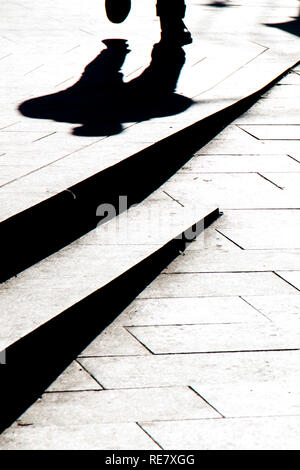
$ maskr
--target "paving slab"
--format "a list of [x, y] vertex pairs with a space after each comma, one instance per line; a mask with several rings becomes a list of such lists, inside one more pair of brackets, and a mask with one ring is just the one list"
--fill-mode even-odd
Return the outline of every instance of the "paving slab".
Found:
[[300, 212], [297, 210], [281, 210], [275, 209], [273, 210], [265, 210], [251, 211], [247, 210], [230, 212], [235, 217], [231, 217], [231, 224], [228, 223], [229, 218], [220, 218], [218, 225], [218, 230], [224, 235], [235, 242], [244, 249], [249, 249], [253, 250], [258, 249], [298, 249], [300, 246], [298, 240], [298, 234], [295, 229], [299, 224], [299, 218]]
[[[122, 25], [112, 25], [106, 18], [103, 4], [93, 0], [83, 14], [81, 2], [63, 3], [56, 1], [49, 8], [37, 2], [14, 4], [5, 10], [3, 30], [3, 50], [1, 64], [2, 78], [0, 86], [7, 86], [4, 110], [0, 120], [3, 129], [31, 129], [27, 134], [44, 131], [39, 138], [43, 150], [32, 159], [19, 151], [21, 140], [20, 132], [6, 133], [11, 143], [1, 151], [6, 153], [6, 159], [18, 160], [19, 165], [12, 165], [10, 171], [3, 175], [0, 198], [4, 202], [11, 190], [15, 193], [14, 201], [11, 206], [4, 203], [1, 220], [42, 201], [73, 184], [114, 164], [145, 147], [144, 142], [132, 149], [124, 149], [131, 138], [126, 132], [129, 123], [133, 141], [139, 142], [139, 135], [150, 144], [162, 139], [258, 90], [297, 62], [298, 58], [297, 38], [283, 31], [264, 25], [285, 14], [292, 13], [296, 5], [282, 9], [279, 1], [272, 5], [272, 18], [265, 3], [257, 2], [254, 8], [246, 3], [230, 8], [217, 9], [191, 0], [187, 1], [186, 21], [194, 37], [193, 45], [185, 48], [185, 64], [178, 79], [177, 93], [194, 99], [195, 104], [180, 114], [174, 114], [170, 126], [170, 116], [162, 116], [157, 123], [157, 116], [149, 114], [145, 123], [136, 118], [125, 119], [118, 135], [80, 136], [80, 124], [45, 122], [23, 116], [15, 110], [26, 99], [57, 92], [73, 85], [80, 77], [87, 63], [91, 62], [105, 47], [101, 42], [104, 38], [127, 38], [131, 49], [122, 69], [125, 84], [132, 81], [143, 72], [151, 60], [152, 46], [159, 41], [159, 22], [155, 15], [155, 6], [152, 1], [135, 2], [128, 18]], [[5, 78], [7, 69], [12, 80], [8, 83]], [[112, 155], [111, 141], [118, 151]], [[222, 29], [222, 41], [215, 33]], [[31, 142], [33, 154], [37, 142]], [[80, 152], [76, 160], [73, 151]], [[64, 160], [62, 167], [55, 162]], [[11, 187], [6, 191], [5, 182]], [[37, 21], [44, 27], [35, 26]], [[13, 182], [18, 178], [17, 187]], [[33, 187], [38, 189], [32, 193]]]
[[299, 163], [286, 155], [254, 155], [250, 154], [236, 155], [206, 155], [202, 153], [202, 154], [193, 160], [193, 164], [188, 164], [183, 167], [181, 171], [183, 172], [202, 173], [229, 173], [270, 172], [275, 173], [288, 172], [288, 173], [300, 171]]
[[267, 178], [275, 184], [281, 187], [287, 192], [292, 194], [295, 198], [299, 197], [299, 186], [300, 174], [296, 173], [291, 173], [288, 175], [285, 173], [281, 173], [281, 172], [274, 174], [273, 170], [272, 172], [262, 172], [262, 175]]
[[[226, 173], [192, 174], [182, 173], [171, 178], [165, 185], [165, 190], [173, 197], [178, 200], [184, 205], [188, 204], [189, 196], [192, 191], [197, 201], [208, 200], [215, 204], [222, 205], [223, 210], [234, 209], [252, 209], [295, 208], [299, 208], [299, 199], [296, 198], [294, 193], [291, 194], [287, 192], [281, 194], [280, 189], [269, 181], [257, 174], [253, 173]], [[178, 180], [180, 177], [180, 184]]]
[[31, 423], [32, 426], [44, 426], [48, 427], [53, 425], [61, 427], [92, 425], [110, 423], [120, 423], [135, 422], [140, 419], [147, 420], [155, 416], [157, 420], [176, 419], [189, 419], [218, 417], [220, 415], [195, 393], [187, 387], [165, 387], [163, 388], [156, 388], [121, 390], [113, 391], [108, 390], [98, 391], [59, 393], [48, 393], [26, 412], [20, 418], [23, 425]]
[[286, 271], [277, 271], [278, 275], [284, 279], [292, 285], [299, 291], [300, 289], [300, 271], [292, 271], [294, 272]]
[[292, 381], [299, 381], [299, 351], [257, 351], [253, 352], [202, 353], [188, 354], [171, 354], [140, 356], [131, 357], [127, 356], [119, 357], [81, 357], [77, 360], [107, 389], [114, 389], [146, 387], [160, 387], [180, 385], [188, 386], [196, 380], [198, 384], [211, 384], [221, 386], [225, 384], [240, 384], [245, 381], [257, 384], [274, 381], [274, 383], [288, 383]]
[[109, 450], [159, 450], [160, 448], [136, 423], [99, 424], [95, 423], [86, 425], [82, 424], [64, 427], [52, 425], [50, 426], [23, 426], [20, 421], [18, 424], [14, 425], [9, 433], [4, 433], [1, 437], [1, 450], [75, 450]]
[[298, 291], [273, 273], [265, 272], [217, 273], [213, 273], [207, 273], [163, 274], [160, 278], [153, 281], [145, 291], [140, 294], [139, 298], [205, 297], [210, 296], [234, 296], [259, 295], [290, 294], [294, 294]]
[[266, 316], [271, 320], [275, 322], [283, 322], [281, 323], [292, 321], [299, 320], [300, 316], [300, 312], [299, 295], [291, 296], [283, 296], [277, 295], [275, 296], [249, 296], [243, 297], [247, 302]]
[[116, 319], [113, 324], [116, 326], [122, 325], [126, 327], [131, 326], [162, 325], [195, 324], [255, 322], [262, 319], [258, 311], [251, 307], [244, 300], [239, 297], [201, 297], [197, 298], [139, 299], [123, 311], [121, 316]]
[[143, 326], [129, 327], [128, 329], [134, 336], [154, 354], [189, 353], [208, 352], [270, 350], [297, 349], [299, 346], [299, 334], [294, 329], [294, 324], [285, 326], [282, 324], [258, 324], [224, 324], [194, 325]]
[[271, 271], [278, 270], [277, 266], [282, 266], [282, 269], [286, 269], [292, 271], [297, 271], [299, 267], [298, 258], [300, 253], [299, 250], [261, 250], [219, 251], [217, 255], [216, 252], [204, 250], [195, 250], [192, 252], [188, 252], [178, 260], [176, 260], [164, 271], [167, 273], [181, 273], [220, 272]]
[[[268, 227], [261, 227], [253, 226], [253, 229], [225, 229], [221, 231], [221, 233], [245, 249], [252, 250], [257, 250], [262, 249], [266, 250], [283, 249], [285, 250], [290, 249], [299, 249], [300, 246], [297, 233], [290, 231], [287, 226], [283, 226], [276, 232], [275, 225], [275, 222], [273, 231]], [[295, 219], [295, 225], [297, 225], [297, 219]]]
[[[208, 250], [212, 251], [216, 253], [224, 250], [227, 251], [237, 251], [241, 249], [233, 242], [217, 231], [215, 223], [211, 225], [213, 226], [207, 228], [204, 232], [200, 233], [197, 238], [190, 243], [186, 248], [186, 253], [190, 251], [199, 250]], [[223, 213], [222, 218], [226, 218], [226, 214]]]
[[112, 326], [113, 327], [105, 329], [100, 338], [98, 336], [87, 348], [83, 350], [81, 354], [85, 356], [146, 356], [150, 354], [149, 350], [136, 340], [124, 327]]
[[300, 418], [297, 416], [277, 416], [275, 417], [239, 418], [167, 422], [145, 423], [141, 423], [143, 428], [166, 449], [180, 450], [181, 449], [192, 450], [196, 449], [201, 450], [299, 450], [299, 440], [298, 431]]
[[285, 210], [278, 209], [264, 210], [250, 210], [244, 209], [242, 210], [235, 210], [233, 211], [227, 210], [225, 214], [218, 221], [218, 230], [224, 230], [230, 228], [236, 229], [240, 228], [251, 229], [251, 227], [255, 228], [268, 228], [274, 227], [274, 232], [273, 236], [275, 236], [280, 227], [288, 226], [288, 230], [292, 231], [293, 224], [298, 225], [299, 210], [295, 209]]
[[[241, 141], [227, 138], [221, 139], [217, 142], [213, 140], [202, 148], [198, 153], [199, 155], [203, 154], [224, 155], [224, 154], [231, 155], [240, 155], [246, 153], [246, 154], [257, 155], [292, 154], [299, 155], [299, 145], [298, 141], [266, 141], [255, 139], [253, 136], [252, 141], [248, 142], [246, 146], [242, 139]], [[285, 112], [287, 104], [284, 101], [284, 106], [280, 111]]]
[[[299, 382], [299, 288], [297, 275], [299, 199], [297, 195], [297, 176], [300, 154], [298, 137], [294, 140], [299, 120], [297, 68], [289, 85], [277, 85], [273, 99], [272, 90], [255, 106], [197, 152], [196, 157], [151, 199], [98, 229], [2, 285], [1, 292], [6, 314], [3, 327], [3, 347], [18, 339], [154, 252], [181, 228], [194, 224], [197, 205], [206, 210], [212, 201], [217, 201], [225, 214], [175, 262], [98, 337], [81, 354], [30, 408], [0, 438], [0, 448], [156, 449], [161, 448], [195, 448], [290, 447], [298, 446]], [[139, 77], [150, 63], [153, 44], [159, 40], [159, 27], [153, 0], [134, 1], [131, 14], [123, 25], [112, 25], [105, 18], [104, 3], [92, 0], [87, 11], [79, 0], [42, 5], [36, 0], [24, 0], [17, 5], [4, 0], [2, 17], [7, 19], [0, 42], [0, 89], [5, 89], [0, 117], [0, 165], [3, 170], [0, 184], [1, 216], [3, 220], [91, 176], [120, 163], [130, 156], [259, 90], [299, 60], [299, 38], [278, 26], [298, 13], [298, 2], [244, 1], [219, 9], [209, 2], [188, 0], [186, 22], [193, 35], [193, 44], [184, 48], [185, 62], [177, 83], [177, 94], [192, 99], [194, 103], [181, 112], [162, 116], [148, 113], [144, 121], [128, 114], [114, 135], [108, 135], [102, 130], [95, 135], [82, 135], [81, 123], [55, 122], [49, 119], [30, 119], [17, 112], [18, 105], [30, 98], [57, 92], [76, 83], [87, 65], [104, 49], [102, 38], [127, 38], [131, 49], [121, 70], [125, 84]], [[282, 139], [274, 141], [264, 139], [271, 135]], [[276, 133], [272, 124], [277, 124], [281, 134]], [[33, 25], [38, 20], [43, 28]]]
[[299, 383], [295, 382], [289, 382], [288, 384], [274, 383], [274, 382], [259, 384], [247, 383], [246, 381], [239, 385], [223, 384], [220, 386], [199, 386], [196, 384], [192, 385], [198, 393], [221, 413], [227, 417], [288, 416], [298, 415], [299, 411]]
[[[279, 124], [265, 125], [267, 124], [255, 125], [246, 125], [239, 126], [248, 133], [261, 140], [300, 140], [300, 124], [281, 125]], [[292, 93], [295, 90], [291, 90]], [[297, 96], [294, 97], [297, 98]]]
[[46, 390], [49, 392], [63, 392], [68, 391], [72, 392], [76, 391], [93, 390], [99, 390], [103, 388], [78, 362], [74, 361], [71, 364], [58, 379], [54, 381], [52, 385]]
[[[297, 104], [294, 100], [290, 99], [278, 98], [275, 102], [271, 99], [262, 99], [257, 103], [247, 112], [247, 116], [243, 115], [238, 118], [237, 124], [242, 125], [244, 122], [250, 124], [265, 124], [269, 125], [274, 124], [299, 124], [299, 117], [297, 109]], [[270, 106], [274, 107], [274, 113], [270, 114], [268, 110]], [[263, 150], [266, 146], [266, 142], [262, 141], [258, 141], [264, 144], [262, 148]], [[286, 109], [290, 110], [286, 113]], [[300, 75], [299, 77], [299, 84], [300, 82]]]

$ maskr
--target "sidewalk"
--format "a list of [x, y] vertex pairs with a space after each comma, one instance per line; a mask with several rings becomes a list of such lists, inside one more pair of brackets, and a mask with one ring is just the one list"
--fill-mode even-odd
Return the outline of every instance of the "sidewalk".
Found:
[[[189, 247], [185, 255], [178, 258], [91, 344], [51, 386], [41, 399], [1, 436], [2, 448], [155, 449], [299, 449], [299, 278], [299, 165], [300, 149], [298, 135], [291, 135], [297, 129], [300, 74], [295, 68], [256, 105], [199, 152], [189, 165], [183, 168], [189, 193], [193, 182], [199, 192], [208, 185], [213, 185], [208, 194], [224, 194], [221, 200], [226, 201], [225, 179], [237, 180], [230, 187], [230, 203], [224, 203], [224, 215]], [[288, 101], [290, 114], [270, 114], [270, 110], [282, 107]], [[173, 194], [170, 180], [170, 193], [182, 203], [187, 194]], [[260, 186], [266, 197], [261, 201]]]
[[[102, 274], [92, 259], [96, 245], [104, 258], [109, 236], [93, 231], [79, 242], [43, 261], [3, 284], [4, 305], [14, 301], [17, 292], [26, 292], [27, 316], [33, 319], [37, 309], [59, 313], [65, 308], [117, 276], [125, 268], [118, 265], [118, 259], [127, 266], [147, 256], [143, 246], [160, 246], [182, 229], [181, 215], [198, 206], [197, 221], [218, 207], [224, 214], [208, 228], [138, 296], [119, 317], [84, 350], [48, 389], [0, 438], [1, 449], [75, 448], [80, 449], [239, 449], [251, 448], [299, 449], [299, 334], [297, 327], [299, 320], [299, 161], [300, 157], [299, 128], [300, 69], [296, 67], [247, 112], [229, 125], [210, 142], [198, 150], [194, 157], [149, 198], [151, 204], [162, 209], [168, 229], [164, 239], [143, 229], [147, 200], [128, 214], [140, 214], [141, 222], [115, 249], [116, 266], [110, 266], [109, 256]], [[299, 38], [278, 27], [265, 27], [263, 23], [286, 23], [297, 10], [297, 1], [284, 8], [274, 7], [274, 2], [244, 2], [238, 6], [229, 1], [223, 9], [188, 1], [187, 23], [193, 33], [194, 44], [186, 47], [186, 63], [180, 75], [177, 92], [200, 101], [182, 113], [166, 117], [157, 117], [128, 126], [124, 132], [105, 138], [71, 135], [74, 124], [24, 118], [12, 110], [13, 94], [18, 102], [29, 98], [30, 83], [16, 81], [19, 92], [11, 92], [8, 114], [3, 120], [19, 130], [1, 129], [5, 139], [4, 158], [11, 151], [12, 160], [3, 164], [7, 171], [1, 194], [6, 198], [3, 220], [44, 200], [146, 147], [224, 108], [260, 89], [297, 62], [299, 58]], [[151, 1], [136, 6], [142, 28], [138, 30], [134, 14], [121, 27], [122, 36], [130, 38], [130, 48], [138, 54], [125, 64], [124, 75], [131, 78], [147, 65], [148, 57], [143, 51], [150, 51], [158, 33], [157, 20], [147, 21], [153, 10]], [[79, 22], [80, 35], [97, 32], [97, 4], [87, 19], [79, 15], [80, 4], [75, 3], [73, 15], [63, 16], [59, 4], [51, 6], [52, 11], [39, 10], [38, 2], [21, 3], [59, 23], [59, 18], [66, 17], [70, 28], [57, 28], [71, 54], [77, 54], [79, 74], [94, 38], [83, 40], [83, 48], [74, 46], [74, 34], [66, 34]], [[57, 62], [58, 56], [51, 39], [55, 75], [66, 76], [66, 68], [75, 66], [73, 60]], [[35, 80], [43, 89], [34, 88], [34, 96], [51, 92], [49, 83], [54, 77], [46, 73]], [[120, 35], [120, 30], [104, 22], [100, 25], [107, 36]], [[59, 152], [69, 152], [68, 162], [59, 163]], [[85, 262], [86, 271], [80, 280], [79, 274]], [[28, 67], [29, 54], [24, 54], [24, 64]], [[89, 266], [83, 251], [89, 250]], [[106, 157], [99, 162], [101, 147]], [[8, 28], [6, 39], [12, 41], [11, 32]], [[10, 10], [15, 17], [16, 3]], [[42, 74], [42, 67], [31, 72]], [[202, 16], [194, 14], [201, 7]], [[30, 140], [33, 134], [37, 149]]]
[[[298, 61], [298, 38], [281, 30], [263, 25], [275, 23], [279, 20], [288, 21], [297, 11], [297, 1], [291, 1], [291, 7], [280, 8], [281, 2], [243, 2], [238, 6], [231, 2], [224, 8], [209, 7], [209, 2], [188, 2], [186, 21], [193, 34], [194, 41], [191, 46], [185, 48], [186, 58], [177, 86], [177, 93], [193, 100], [194, 104], [178, 114], [148, 118], [144, 121], [124, 121], [124, 131], [107, 137], [101, 128], [92, 135], [79, 136], [80, 126], [72, 123], [54, 122], [48, 119], [30, 119], [21, 115], [17, 109], [22, 102], [32, 98], [57, 92], [71, 86], [81, 75], [87, 64], [105, 48], [101, 41], [106, 38], [128, 38], [130, 50], [122, 69], [125, 82], [133, 81], [150, 62], [153, 45], [159, 41], [159, 25], [152, 0], [134, 1], [129, 19], [121, 25], [113, 25], [105, 18], [103, 2], [89, 0], [89, 9], [82, 14], [82, 1], [72, 3], [55, 1], [47, 8], [35, 1], [2, 2], [4, 27], [2, 40], [1, 79], [5, 92], [0, 124], [2, 141], [1, 154], [2, 175], [0, 193], [2, 203], [1, 221], [48, 198], [88, 177], [113, 165], [164, 138], [260, 89]], [[14, 198], [8, 205], [7, 200], [13, 192]], [[17, 18], [22, 18], [21, 25]]]

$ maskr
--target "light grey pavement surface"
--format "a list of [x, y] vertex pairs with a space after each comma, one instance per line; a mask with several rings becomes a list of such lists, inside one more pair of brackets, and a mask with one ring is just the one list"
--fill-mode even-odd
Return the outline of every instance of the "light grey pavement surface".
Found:
[[232, 1], [224, 2], [224, 8], [212, 6], [210, 1], [187, 1], [186, 22], [193, 35], [194, 43], [185, 47], [186, 59], [177, 84], [177, 93], [194, 100], [194, 104], [182, 113], [164, 116], [151, 116], [145, 121], [126, 119], [120, 132], [108, 137], [101, 128], [94, 135], [81, 137], [75, 134], [83, 126], [75, 123], [54, 122], [48, 119], [30, 119], [21, 115], [17, 108], [22, 102], [31, 98], [58, 92], [73, 85], [81, 76], [85, 68], [105, 47], [101, 41], [108, 38], [127, 38], [131, 51], [126, 58], [122, 71], [126, 84], [140, 75], [150, 61], [153, 46], [160, 38], [159, 20], [155, 15], [155, 0], [132, 1], [132, 12], [122, 25], [114, 25], [106, 19], [103, 0], [89, 0], [87, 5], [80, 0], [53, 0], [45, 5], [36, 0], [26, 0], [15, 2], [3, 0], [0, 7], [2, 25], [0, 63], [0, 87], [5, 90], [0, 116], [0, 156], [1, 178], [0, 195], [1, 207], [0, 220], [5, 220], [17, 213], [120, 161], [155, 142], [229, 105], [259, 89], [299, 60], [298, 38], [278, 28], [264, 25], [290, 21], [292, 16], [297, 14], [297, 0], [290, 0], [283, 6], [279, 0], [245, 0], [237, 3]]
[[[195, 157], [164, 185], [164, 190], [156, 200], [164, 206], [164, 198], [185, 209], [219, 207], [225, 213], [193, 243], [90, 345], [50, 387], [37, 402], [0, 436], [0, 449], [300, 449], [299, 351], [300, 275], [299, 215], [300, 128], [299, 113], [300, 91], [300, 70], [298, 65], [254, 106], [196, 153]], [[124, 133], [106, 139], [110, 148], [118, 149], [128, 142], [129, 152], [142, 148], [136, 136], [150, 135], [145, 145], [169, 134], [171, 125], [183, 127], [231, 103], [250, 92], [255, 81], [254, 89], [299, 60], [299, 38], [278, 28], [264, 27], [263, 22], [280, 23], [292, 21], [291, 16], [297, 14], [297, 2], [291, 1], [282, 8], [279, 2], [256, 1], [229, 2], [222, 8], [211, 7], [208, 2], [191, 2], [187, 20], [196, 40], [190, 48], [195, 67], [203, 43], [203, 57], [212, 50], [210, 64], [200, 75], [212, 87], [205, 100], [204, 110], [197, 106], [182, 116], [177, 115], [161, 124], [159, 118], [132, 126], [141, 128], [134, 137]], [[4, 218], [68, 185], [70, 172], [62, 172], [62, 184], [47, 187], [50, 173], [43, 173], [46, 180], [40, 180], [40, 168], [60, 158], [57, 151], [79, 150], [81, 138], [69, 134], [73, 125], [21, 118], [10, 106], [6, 106], [8, 116], [3, 116], [4, 126], [20, 123], [19, 131], [11, 132], [2, 128], [1, 135], [6, 143], [3, 158], [12, 148], [14, 165], [3, 159], [8, 177], [3, 187], [3, 197], [14, 194], [14, 201], [5, 204]], [[78, 18], [79, 2], [74, 2], [74, 11], [65, 18], [69, 25], [80, 24], [80, 38], [61, 23], [61, 6], [52, 2], [48, 12], [46, 8], [40, 11], [58, 26], [56, 31], [64, 37], [64, 52], [78, 54], [77, 61], [61, 59], [60, 65], [52, 35], [44, 38], [50, 60], [45, 72], [38, 66], [42, 51], [23, 55], [24, 60], [17, 63], [29, 81], [21, 85], [18, 81], [15, 95], [10, 91], [7, 104], [51, 91], [48, 87], [54, 75], [61, 75], [56, 84], [63, 83], [75, 64], [79, 72], [89, 53], [92, 59], [91, 45], [98, 36], [98, 12]], [[49, 287], [49, 297], [44, 302], [53, 306], [57, 300], [51, 300], [51, 284], [47, 278], [51, 259], [23, 272], [23, 278], [10, 280], [3, 289], [6, 305], [13, 304], [17, 282], [22, 283], [18, 292], [34, 290], [36, 285], [46, 279]], [[155, 16], [145, 30], [135, 30], [134, 10], [122, 29], [132, 40], [141, 58], [144, 46], [150, 50], [158, 31]], [[32, 29], [32, 10], [38, 3], [29, 1], [11, 5], [9, 19], [16, 21], [16, 8], [20, 8], [24, 47], [32, 47], [32, 39], [24, 40]], [[87, 138], [84, 152], [89, 152], [94, 165], [87, 172], [99, 171], [112, 160], [99, 167], [96, 138]], [[70, 247], [69, 269], [60, 279], [72, 289], [69, 274], [78, 251]], [[189, 70], [184, 79], [185, 86], [194, 97], [192, 74]], [[101, 34], [119, 34], [118, 30], [103, 21]], [[242, 68], [255, 59], [261, 61], [252, 75]], [[79, 158], [73, 164], [81, 168], [79, 179], [87, 176], [86, 167]], [[79, 289], [97, 288], [100, 278], [91, 288], [94, 273]], [[152, 2], [145, 0], [145, 17], [153, 10]], [[40, 146], [33, 159], [32, 134]], [[230, 87], [225, 79], [219, 88], [220, 75], [231, 76]], [[12, 29], [8, 28], [4, 40], [13, 42]], [[127, 73], [143, 66], [132, 61]], [[44, 76], [34, 77], [34, 94], [30, 70]], [[239, 87], [241, 71], [248, 79]], [[113, 278], [119, 268], [112, 267], [108, 275]], [[121, 246], [115, 256], [127, 257]], [[58, 167], [52, 171], [53, 181], [57, 181]], [[52, 133], [56, 143], [51, 145], [48, 136]], [[192, 13], [201, 8], [198, 21]], [[97, 246], [97, 235], [92, 234], [93, 244]], [[221, 62], [224, 46], [228, 54]], [[234, 67], [225, 58], [234, 58]], [[224, 73], [224, 64], [231, 68]], [[12, 185], [20, 184], [18, 192]], [[29, 157], [30, 165], [23, 163]]]

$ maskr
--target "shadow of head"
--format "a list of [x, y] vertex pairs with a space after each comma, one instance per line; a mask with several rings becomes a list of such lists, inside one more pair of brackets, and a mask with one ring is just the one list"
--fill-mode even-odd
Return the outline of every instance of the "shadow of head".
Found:
[[123, 123], [144, 121], [152, 118], [173, 115], [184, 111], [194, 102], [190, 99], [175, 93], [177, 82], [182, 68], [185, 62], [185, 53], [182, 47], [175, 43], [159, 42], [153, 46], [150, 63], [140, 76], [126, 83], [123, 80], [123, 75], [120, 71], [127, 55], [130, 51], [125, 39], [108, 39], [103, 41], [106, 47], [93, 61], [86, 66], [80, 79], [72, 86], [62, 91], [28, 100], [19, 105], [19, 111], [25, 116], [40, 119], [49, 119], [60, 122], [68, 122], [81, 125], [73, 130], [73, 134], [84, 136], [99, 136], [119, 134], [123, 129]]

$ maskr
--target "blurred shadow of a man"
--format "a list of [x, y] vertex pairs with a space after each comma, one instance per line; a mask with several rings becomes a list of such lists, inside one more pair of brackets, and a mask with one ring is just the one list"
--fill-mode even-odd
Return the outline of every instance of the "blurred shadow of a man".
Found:
[[180, 44], [167, 42], [163, 40], [153, 46], [150, 64], [141, 75], [127, 83], [123, 81], [123, 75], [120, 70], [129, 51], [126, 39], [107, 39], [102, 42], [107, 46], [93, 61], [86, 66], [80, 79], [72, 86], [59, 92], [31, 99], [24, 102], [19, 106], [19, 110], [24, 116], [40, 119], [50, 119], [60, 122], [76, 123], [82, 125], [73, 130], [73, 134], [83, 136], [103, 136], [119, 134], [123, 129], [123, 123], [130, 122], [141, 122], [152, 118], [173, 115], [184, 111], [194, 102], [190, 99], [175, 93], [177, 82], [182, 68], [185, 62], [185, 53]]

